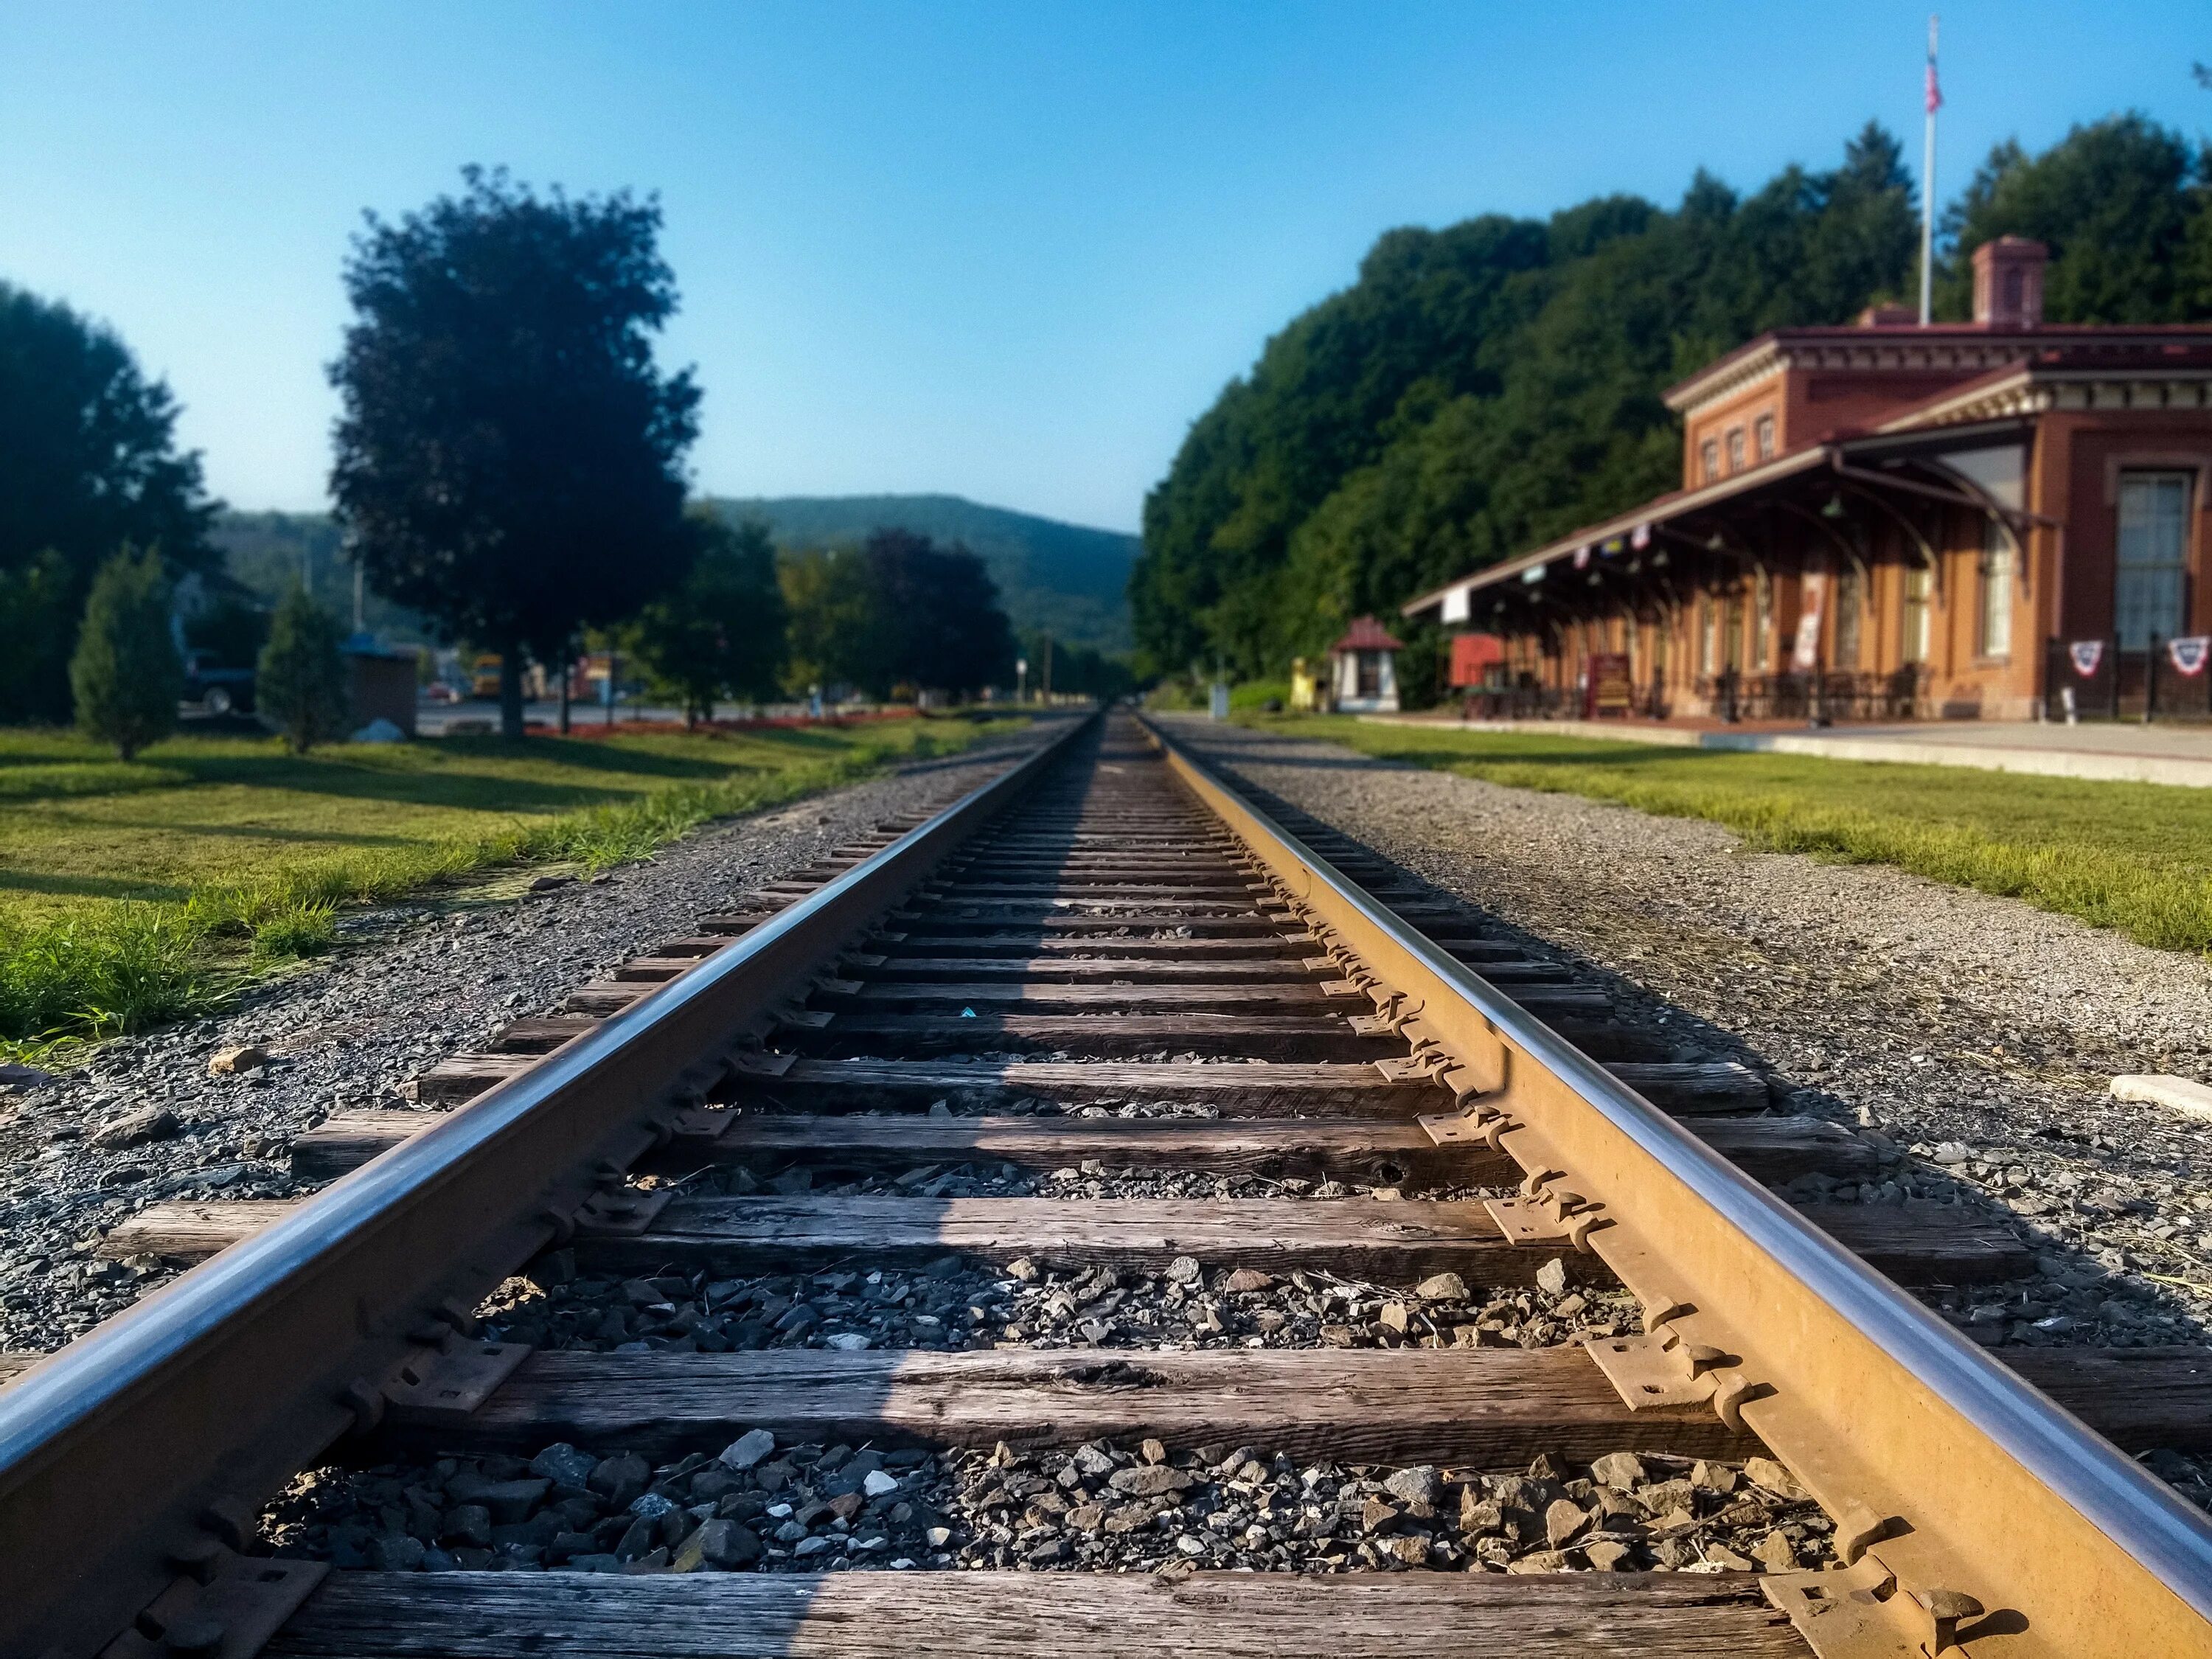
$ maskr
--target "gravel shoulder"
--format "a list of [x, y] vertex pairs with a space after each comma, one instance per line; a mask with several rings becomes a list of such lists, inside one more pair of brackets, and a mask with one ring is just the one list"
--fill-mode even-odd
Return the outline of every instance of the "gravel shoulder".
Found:
[[[943, 803], [983, 782], [1044, 736], [1037, 730], [702, 830], [643, 862], [543, 891], [531, 889], [538, 870], [512, 871], [344, 918], [338, 951], [255, 989], [225, 1015], [102, 1045], [88, 1064], [33, 1087], [0, 1088], [0, 1350], [53, 1350], [172, 1276], [155, 1263], [102, 1262], [93, 1253], [100, 1236], [127, 1215], [160, 1199], [291, 1197], [308, 1189], [286, 1167], [291, 1139], [336, 1110], [406, 1106], [399, 1086], [445, 1056], [476, 1047], [514, 1018], [545, 1010], [571, 990], [662, 939], [690, 932], [696, 916], [816, 860], [890, 817]], [[208, 1060], [222, 1049], [249, 1043], [266, 1049], [275, 1063], [238, 1076], [210, 1075]], [[119, 1119], [145, 1117], [139, 1133], [115, 1132]]]
[[1521, 791], [1366, 757], [1334, 744], [1183, 720], [1177, 734], [1261, 793], [1313, 813], [1447, 896], [1468, 902], [1613, 992], [1623, 1019], [1655, 1025], [1763, 1071], [1784, 1109], [1881, 1131], [1906, 1152], [1902, 1195], [1960, 1198], [1998, 1207], [2040, 1251], [2036, 1281], [1946, 1297], [1942, 1310], [1984, 1343], [2142, 1345], [2203, 1340], [2212, 1328], [2212, 1191], [2206, 1127], [2162, 1108], [2112, 1101], [2110, 1078], [2130, 1072], [2212, 1077], [2212, 965], [2004, 899], [1879, 867], [1749, 851], [1730, 831], [1703, 821], [1659, 817], [1572, 796]]

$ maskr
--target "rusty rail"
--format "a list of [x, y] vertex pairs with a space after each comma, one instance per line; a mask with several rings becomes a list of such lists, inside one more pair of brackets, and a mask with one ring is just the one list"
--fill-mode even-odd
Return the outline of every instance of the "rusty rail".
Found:
[[1959, 1639], [1974, 1654], [2141, 1656], [2212, 1653], [2212, 1523], [2051, 1400], [1985, 1353], [1462, 964], [1409, 928], [1148, 720], [1172, 769], [1236, 832], [1317, 929], [1372, 975], [1371, 994], [1462, 1099], [1465, 1132], [1484, 1135], [1530, 1173], [1522, 1203], [1500, 1217], [1572, 1242], [1601, 1258], [1640, 1298], [1651, 1334], [1625, 1358], [1672, 1398], [1710, 1398], [1724, 1418], [1753, 1429], [1838, 1521], [1838, 1547], [1850, 1571], [1765, 1581], [1820, 1652], [1914, 1652]]
[[667, 1111], [708, 1062], [1030, 781], [1088, 722], [1074, 720], [1036, 751], [895, 843], [756, 927], [703, 964], [309, 1200], [289, 1218], [208, 1262], [31, 1370], [0, 1395], [0, 1554], [9, 1592], [4, 1651], [26, 1656], [97, 1651], [214, 1544], [242, 1542], [260, 1501], [342, 1433], [380, 1412], [384, 1381], [441, 1334], [471, 1325], [467, 1309], [550, 1240], [563, 1235], [598, 1190], [665, 1133]]

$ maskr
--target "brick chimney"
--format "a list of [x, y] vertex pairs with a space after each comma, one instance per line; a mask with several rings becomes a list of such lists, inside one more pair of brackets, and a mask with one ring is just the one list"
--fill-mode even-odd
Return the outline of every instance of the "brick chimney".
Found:
[[2043, 315], [2043, 270], [2048, 258], [2048, 248], [2038, 241], [2006, 234], [1980, 246], [1974, 251], [1974, 322], [1993, 329], [2018, 330], [2039, 327]]

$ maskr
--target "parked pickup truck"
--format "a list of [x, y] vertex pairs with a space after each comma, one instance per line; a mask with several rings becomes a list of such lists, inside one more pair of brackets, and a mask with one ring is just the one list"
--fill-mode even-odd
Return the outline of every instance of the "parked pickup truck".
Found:
[[179, 712], [216, 718], [235, 713], [246, 714], [253, 712], [255, 672], [252, 668], [225, 668], [217, 665], [211, 652], [196, 649], [187, 652], [185, 658], [185, 683]]

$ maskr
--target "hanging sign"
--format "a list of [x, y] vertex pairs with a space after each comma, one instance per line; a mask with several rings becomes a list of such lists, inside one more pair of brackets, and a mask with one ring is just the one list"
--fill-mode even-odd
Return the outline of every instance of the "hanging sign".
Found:
[[1802, 592], [1802, 607], [1792, 652], [1792, 667], [1799, 672], [1809, 672], [1817, 666], [1826, 583], [1819, 573], [1811, 573], [1804, 579]]
[[2088, 679], [2095, 675], [2102, 660], [2106, 642], [2100, 639], [2071, 641], [2069, 647], [2069, 653], [2077, 677]]
[[2167, 642], [2167, 652], [2171, 661], [2177, 672], [2185, 676], [2194, 676], [2203, 671], [2209, 657], [2212, 657], [2212, 635], [2175, 638]]
[[1445, 590], [1442, 598], [1441, 621], [1447, 625], [1457, 623], [1463, 623], [1469, 620], [1472, 585], [1462, 584]]
[[1591, 555], [1591, 548], [1586, 544], [1576, 550], [1572, 562], [1574, 569], [1580, 571], [1588, 568]]
[[1630, 538], [1630, 546], [1640, 550], [1649, 547], [1651, 538], [1651, 526], [1648, 522], [1637, 525], [1632, 532]]

